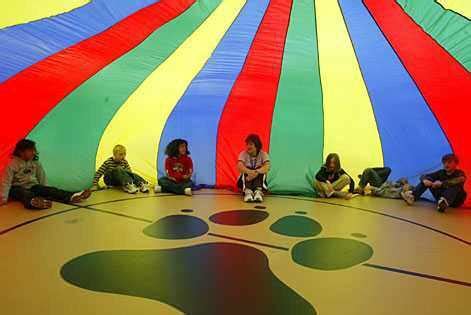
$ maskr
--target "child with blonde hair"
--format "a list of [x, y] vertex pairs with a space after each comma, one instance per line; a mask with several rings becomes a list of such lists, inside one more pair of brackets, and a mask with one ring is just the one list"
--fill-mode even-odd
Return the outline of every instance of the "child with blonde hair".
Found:
[[100, 189], [99, 185], [99, 181], [102, 176], [104, 177], [104, 181], [107, 186], [112, 186], [121, 187], [126, 193], [134, 194], [138, 192], [139, 190], [144, 193], [149, 192], [149, 184], [141, 177], [133, 172], [126, 158], [126, 148], [122, 145], [117, 144], [113, 150], [113, 156], [107, 159], [96, 172], [93, 182], [94, 189]]

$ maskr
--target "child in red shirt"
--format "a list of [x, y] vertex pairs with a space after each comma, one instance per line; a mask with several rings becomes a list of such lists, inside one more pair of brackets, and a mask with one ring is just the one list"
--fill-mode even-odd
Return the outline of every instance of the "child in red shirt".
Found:
[[184, 194], [190, 196], [192, 195], [192, 191], [193, 183], [191, 179], [193, 172], [193, 164], [192, 160], [189, 156], [188, 145], [187, 141], [182, 139], [175, 139], [167, 145], [166, 152], [167, 158], [165, 162], [165, 167], [167, 175], [168, 176], [158, 179], [159, 185], [155, 186], [155, 193], [166, 192], [177, 194]]

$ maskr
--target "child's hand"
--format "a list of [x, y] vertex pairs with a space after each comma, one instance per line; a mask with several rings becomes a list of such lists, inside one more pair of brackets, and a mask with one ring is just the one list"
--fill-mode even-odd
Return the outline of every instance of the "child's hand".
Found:
[[427, 187], [432, 187], [434, 183], [431, 181], [427, 179], [425, 179], [424, 181], [423, 179], [423, 184]]
[[247, 176], [248, 174], [250, 177], [254, 177], [252, 179], [258, 176], [258, 172], [255, 170], [250, 170], [247, 172]]
[[432, 183], [432, 188], [439, 188], [441, 187], [443, 183], [440, 181], [438, 180]]
[[104, 189], [103, 187], [102, 187], [98, 184], [94, 184], [91, 188], [90, 190], [93, 191], [98, 191]]

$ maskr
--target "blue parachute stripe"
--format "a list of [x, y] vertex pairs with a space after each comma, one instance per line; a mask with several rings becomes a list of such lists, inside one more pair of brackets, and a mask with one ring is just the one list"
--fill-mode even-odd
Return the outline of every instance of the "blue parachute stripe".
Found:
[[164, 176], [165, 147], [173, 138], [183, 138], [189, 141], [191, 156], [195, 165], [194, 179], [197, 183], [210, 186], [215, 185], [216, 177], [216, 146], [219, 120], [225, 104], [235, 81], [242, 70], [246, 57], [268, 5], [269, 0], [248, 0], [242, 11], [229, 29], [204, 67], [191, 83], [185, 93], [176, 105], [167, 122], [162, 134], [159, 146], [158, 161], [159, 168], [158, 172], [160, 176]]
[[440, 126], [413, 80], [363, 4], [361, 0], [339, 0], [342, 11], [359, 63], [373, 107], [381, 139], [384, 157], [384, 163], [393, 169], [392, 178], [405, 177], [415, 180], [419, 174], [435, 169], [439, 165], [442, 155], [452, 151], [447, 139]]

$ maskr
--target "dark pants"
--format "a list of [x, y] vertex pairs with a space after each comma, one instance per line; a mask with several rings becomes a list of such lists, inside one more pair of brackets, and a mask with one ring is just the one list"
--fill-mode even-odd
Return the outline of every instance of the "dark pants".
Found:
[[438, 201], [442, 196], [446, 199], [450, 207], [459, 207], [464, 204], [466, 199], [467, 195], [463, 188], [459, 185], [456, 185], [445, 188], [432, 188], [426, 187], [422, 182], [414, 189], [413, 193], [415, 200], [419, 199], [428, 188], [434, 197]]
[[392, 170], [388, 167], [380, 167], [376, 168], [366, 168], [361, 176], [359, 184], [360, 188], [364, 188], [369, 184], [374, 187], [379, 187], [386, 182]]
[[265, 174], [260, 174], [255, 178], [253, 180], [249, 181], [246, 180], [247, 174], [242, 174], [239, 178], [237, 185], [240, 190], [244, 191], [247, 189], [249, 189], [253, 191], [258, 190], [260, 190], [267, 191], [266, 176]]
[[128, 184], [134, 184], [138, 187], [147, 182], [143, 178], [138, 175], [124, 169], [120, 168], [115, 168], [105, 173], [104, 177], [104, 181], [107, 186], [123, 187]]
[[65, 203], [69, 203], [71, 198], [74, 193], [51, 187], [44, 186], [40, 185], [36, 185], [28, 189], [26, 189], [19, 186], [12, 186], [10, 190], [9, 197], [13, 200], [22, 202], [26, 209], [35, 209], [31, 204], [32, 199], [36, 197], [41, 197], [45, 199]]
[[186, 193], [184, 192], [186, 188], [192, 188], [194, 183], [190, 180], [183, 181], [178, 183], [166, 177], [163, 177], [158, 180], [159, 184], [162, 188], [162, 192], [178, 194], [180, 195]]

